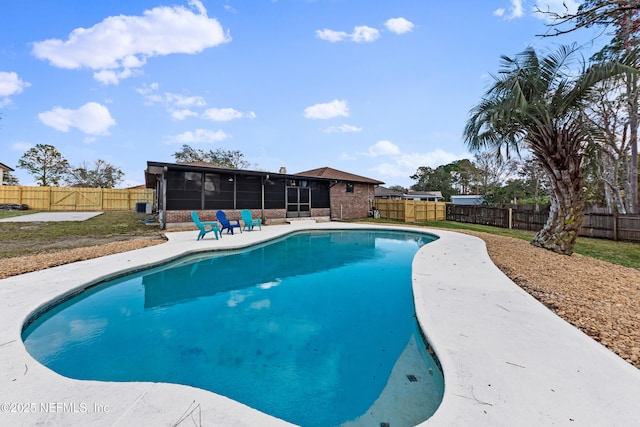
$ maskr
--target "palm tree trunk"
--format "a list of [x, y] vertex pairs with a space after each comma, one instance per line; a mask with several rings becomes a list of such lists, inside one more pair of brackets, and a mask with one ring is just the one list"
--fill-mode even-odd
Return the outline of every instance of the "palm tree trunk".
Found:
[[[567, 133], [560, 132], [561, 137], [548, 139], [541, 144], [533, 147], [533, 155], [538, 158], [549, 178], [552, 192], [550, 212], [545, 226], [536, 234], [531, 243], [536, 246], [550, 250], [560, 254], [571, 255], [582, 223], [584, 199], [582, 164], [582, 156], [577, 149], [571, 148], [575, 143], [576, 139], [568, 137]], [[542, 145], [546, 146], [544, 150], [536, 150]]]

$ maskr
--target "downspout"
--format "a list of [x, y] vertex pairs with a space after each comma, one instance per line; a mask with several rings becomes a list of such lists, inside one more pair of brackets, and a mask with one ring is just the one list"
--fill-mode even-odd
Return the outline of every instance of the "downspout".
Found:
[[261, 190], [261, 213], [262, 223], [266, 223], [264, 211], [265, 209], [265, 184], [268, 179], [269, 179], [269, 175], [267, 174], [266, 174], [261, 181], [262, 181]]
[[166, 176], [168, 172], [168, 167], [164, 165], [163, 169], [162, 180], [161, 184], [162, 188], [162, 206], [160, 218], [160, 225], [161, 229], [166, 229], [166, 222], [167, 204], [166, 206], [167, 197], [166, 193], [167, 191], [166, 186], [167, 181]]
[[233, 208], [234, 210], [237, 209], [237, 176], [234, 172], [233, 177]]

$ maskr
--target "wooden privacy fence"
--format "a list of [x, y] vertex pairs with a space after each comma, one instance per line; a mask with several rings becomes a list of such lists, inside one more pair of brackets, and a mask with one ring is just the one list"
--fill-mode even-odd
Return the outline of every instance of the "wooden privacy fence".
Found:
[[109, 189], [99, 188], [53, 187], [9, 186], [0, 186], [0, 204], [26, 204], [31, 210], [57, 211], [136, 210], [136, 203], [150, 203], [154, 206], [155, 198], [155, 189]]
[[436, 202], [409, 200], [398, 200], [376, 199], [374, 203], [379, 213], [380, 218], [396, 220], [407, 222], [421, 222], [442, 220], [446, 220], [446, 203], [442, 202]]
[[[452, 221], [487, 225], [505, 228], [533, 231], [539, 231], [545, 224], [549, 215], [548, 211], [538, 212], [508, 208], [447, 204], [446, 211], [446, 219]], [[580, 236], [640, 242], [640, 216], [634, 215], [615, 215], [595, 213], [585, 213], [579, 233]]]

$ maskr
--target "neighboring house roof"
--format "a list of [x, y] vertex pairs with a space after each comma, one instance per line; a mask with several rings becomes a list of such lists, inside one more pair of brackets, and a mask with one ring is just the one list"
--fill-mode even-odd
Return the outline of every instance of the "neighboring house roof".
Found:
[[377, 197], [402, 197], [404, 193], [400, 191], [396, 190], [393, 190], [385, 187], [379, 186], [377, 186], [374, 191], [374, 196]]
[[11, 168], [2, 163], [0, 163], [0, 170], [11, 172], [15, 170]]
[[416, 198], [430, 198], [443, 199], [442, 192], [440, 191], [409, 191], [408, 193], [404, 194], [404, 197], [409, 199]]
[[300, 172], [295, 175], [298, 175], [320, 177], [328, 178], [340, 181], [346, 181], [364, 183], [376, 185], [384, 184], [384, 182], [361, 176], [342, 171], [335, 169], [327, 167], [320, 168], [314, 169], [308, 171]]

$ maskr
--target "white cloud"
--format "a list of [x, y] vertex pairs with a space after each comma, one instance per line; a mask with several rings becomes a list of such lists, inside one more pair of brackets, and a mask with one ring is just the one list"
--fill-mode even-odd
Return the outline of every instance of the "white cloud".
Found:
[[8, 104], [12, 101], [9, 98], [10, 96], [21, 93], [23, 89], [30, 86], [31, 84], [20, 79], [17, 73], [13, 72], [0, 72], [0, 108]]
[[372, 42], [379, 38], [380, 32], [379, 30], [366, 26], [355, 26], [353, 34], [352, 32], [351, 39], [355, 42]]
[[148, 85], [145, 82], [142, 87], [136, 89], [136, 91], [142, 95], [148, 95], [149, 93], [156, 92], [159, 88], [159, 83], [155, 82]]
[[227, 4], [223, 6], [224, 10], [230, 13], [236, 14], [238, 13], [237, 10], [230, 5]]
[[144, 96], [148, 104], [161, 104], [171, 108], [203, 107], [207, 104], [204, 98], [200, 96], [186, 96], [181, 94], [168, 92], [161, 94], [157, 92], [159, 85], [155, 83], [150, 86], [146, 86], [136, 89], [136, 91]]
[[345, 133], [358, 132], [362, 131], [363, 128], [345, 124], [342, 125], [338, 126], [332, 126], [327, 128], [323, 130], [323, 132], [328, 133]]
[[142, 16], [112, 16], [89, 28], [77, 28], [70, 33], [67, 40], [53, 39], [33, 43], [33, 53], [37, 58], [48, 61], [52, 66], [68, 69], [88, 68], [96, 71], [93, 78], [104, 84], [116, 84], [123, 79], [139, 73], [148, 58], [179, 53], [188, 54], [196, 54], [207, 48], [213, 47], [230, 41], [231, 37], [224, 31], [218, 21], [207, 16], [206, 10], [200, 0], [189, 0], [189, 8], [182, 6], [163, 6], [144, 11]]
[[341, 152], [339, 156], [339, 159], [342, 160], [356, 160], [356, 157], [352, 156], [345, 152]]
[[387, 156], [392, 155], [396, 155], [400, 154], [400, 148], [396, 145], [389, 141], [385, 140], [382, 140], [369, 147], [368, 151], [363, 154], [370, 157]]
[[317, 37], [323, 40], [334, 42], [349, 40], [355, 42], [372, 42], [378, 39], [380, 35], [380, 30], [366, 26], [356, 26], [351, 34], [345, 32], [330, 30], [331, 29], [316, 30]]
[[348, 33], [344, 32], [335, 31], [327, 29], [321, 30], [316, 30], [316, 34], [318, 38], [328, 41], [333, 42], [338, 42], [350, 38], [350, 36]]
[[[422, 153], [403, 153], [398, 146], [388, 141], [380, 141], [370, 147], [367, 153], [361, 154], [371, 157], [382, 157], [384, 161], [369, 170], [384, 176], [408, 178], [416, 172], [419, 167], [426, 166], [434, 168], [441, 165], [450, 163], [463, 158], [469, 155], [463, 154], [455, 154], [439, 149], [430, 152]], [[342, 152], [341, 159], [346, 160], [354, 160]]]
[[396, 34], [403, 34], [412, 31], [415, 26], [413, 23], [404, 18], [400, 17], [398, 18], [393, 18], [386, 21], [385, 25], [388, 30]]
[[188, 109], [181, 109], [179, 110], [175, 110], [171, 111], [171, 116], [173, 120], [175, 120], [180, 121], [185, 119], [188, 117], [197, 117], [198, 113]]
[[190, 107], [194, 106], [201, 107], [206, 105], [205, 99], [200, 96], [185, 96], [181, 94], [169, 93], [165, 93], [164, 96], [165, 103], [168, 103], [177, 107]]
[[524, 11], [523, 2], [526, 0], [510, 0], [511, 5], [508, 9], [508, 14], [506, 8], [499, 8], [492, 13], [496, 16], [502, 17], [507, 20], [510, 20], [516, 18], [520, 18], [524, 15]]
[[348, 117], [349, 111], [346, 100], [337, 100], [337, 99], [327, 103], [316, 104], [308, 107], [304, 110], [306, 118], [315, 119], [328, 119], [340, 116]]
[[441, 149], [437, 149], [437, 150], [425, 153], [415, 153], [403, 154], [397, 158], [395, 160], [396, 165], [410, 172], [410, 175], [414, 173], [418, 167], [423, 166], [436, 167], [441, 165], [448, 164], [456, 160], [464, 158], [466, 156], [447, 152]]
[[75, 110], [58, 107], [51, 110], [38, 114], [38, 118], [42, 123], [59, 131], [64, 132], [68, 132], [70, 128], [76, 128], [85, 133], [92, 135], [107, 135], [110, 127], [116, 124], [115, 120], [111, 116], [107, 107], [95, 102], [90, 102]]
[[256, 118], [255, 112], [243, 113], [232, 108], [211, 108], [204, 111], [201, 117], [216, 122], [223, 122], [230, 121], [235, 119], [244, 118]]
[[168, 143], [177, 143], [181, 144], [196, 143], [213, 143], [222, 141], [232, 136], [221, 130], [214, 131], [206, 129], [197, 129], [194, 131], [187, 131], [177, 135], [171, 136], [167, 138]]

